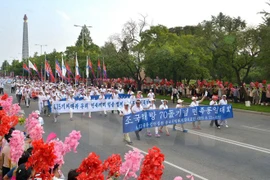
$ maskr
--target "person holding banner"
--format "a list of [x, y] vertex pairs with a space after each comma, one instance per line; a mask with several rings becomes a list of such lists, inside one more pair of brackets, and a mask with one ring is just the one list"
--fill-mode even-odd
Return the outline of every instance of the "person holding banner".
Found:
[[[176, 108], [183, 108], [184, 106], [183, 105], [183, 101], [185, 100], [178, 99], [177, 102]], [[184, 124], [181, 124], [182, 131], [185, 133], [186, 133], [188, 132], [189, 131], [184, 128]], [[176, 131], [176, 127], [175, 129], [176, 125], [175, 123], [173, 126], [173, 130]]]
[[[156, 108], [155, 101], [156, 100], [152, 98], [151, 100], [150, 98], [150, 104], [148, 104], [147, 109], [151, 110], [155, 110]], [[158, 132], [158, 127], [155, 127], [155, 137], [157, 138], [161, 137], [160, 136]], [[147, 136], [151, 137], [152, 135], [150, 131], [151, 130], [147, 128]]]
[[[70, 93], [69, 98], [68, 96], [67, 101], [70, 103], [74, 103], [75, 101], [74, 96], [73, 98], [73, 93]], [[73, 111], [71, 107], [70, 110], [70, 121], [73, 121]]]
[[[212, 105], [216, 105], [214, 106], [218, 105], [217, 100], [218, 100], [218, 96], [214, 96], [213, 94], [212, 99], [210, 102], [211, 107]], [[212, 128], [214, 121], [216, 126], [219, 130], [220, 129], [220, 125], [218, 124], [218, 120], [211, 120], [210, 125]]]
[[[164, 99], [165, 100], [161, 100], [162, 103], [159, 107], [159, 109], [163, 110], [164, 109], [168, 109], [168, 104], [167, 106], [168, 101]], [[170, 136], [169, 131], [166, 125], [165, 127], [166, 135], [169, 136]], [[159, 130], [160, 133], [162, 133], [162, 128], [165, 126], [161, 126]]]
[[[102, 90], [100, 93], [99, 100], [103, 103], [105, 103], [106, 102], [104, 93]], [[107, 112], [105, 108], [104, 109], [104, 116], [107, 116]], [[100, 114], [101, 116], [101, 111]]]
[[139, 99], [143, 98], [142, 92], [140, 91], [138, 91], [136, 98]]
[[[199, 106], [200, 103], [203, 102], [203, 101], [207, 95], [208, 94], [206, 90], [205, 93], [205, 94], [200, 101], [197, 101], [198, 97], [193, 96], [192, 99], [192, 103], [191, 101], [190, 107], [194, 107]], [[197, 126], [196, 128], [195, 122], [192, 122], [193, 126], [193, 130], [194, 129], [198, 128], [196, 129], [201, 130], [200, 126], [201, 122], [199, 121], [198, 120]]]
[[[56, 97], [56, 94], [54, 94], [53, 96], [52, 94], [50, 101], [51, 105], [55, 102], [60, 100]], [[57, 118], [59, 114], [58, 115], [57, 109], [54, 109], [54, 122], [56, 123], [57, 122]]]
[[[223, 95], [221, 100], [219, 101], [219, 105], [227, 105], [227, 101], [226, 97], [228, 96], [224, 95]], [[225, 123], [225, 127], [228, 128], [229, 127], [226, 118], [225, 120], [221, 120], [220, 123], [220, 124], [222, 127]]]
[[[136, 101], [136, 105], [134, 105], [131, 109], [131, 110], [133, 114], [143, 111], [143, 106], [141, 104], [140, 99], [137, 99]], [[142, 130], [139, 130], [135, 131], [136, 136], [139, 141], [140, 139], [140, 137], [139, 132]]]
[[[120, 117], [123, 117], [125, 115], [131, 114], [131, 110], [129, 106], [129, 103], [127, 102], [124, 103], [124, 107], [120, 112]], [[128, 133], [125, 133], [124, 136], [124, 141], [126, 141], [130, 146], [132, 143], [132, 141], [131, 141]]]
[[[84, 100], [89, 101], [90, 103], [91, 99], [90, 92], [88, 91], [84, 97]], [[89, 111], [89, 118], [91, 118], [91, 111]], [[85, 112], [84, 111], [83, 116], [85, 116]]]

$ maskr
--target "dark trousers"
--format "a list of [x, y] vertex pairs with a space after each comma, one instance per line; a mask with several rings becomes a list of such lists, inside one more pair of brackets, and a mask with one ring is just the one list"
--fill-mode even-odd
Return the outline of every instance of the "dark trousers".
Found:
[[2, 167], [2, 177], [4, 177], [10, 170], [10, 168], [4, 167]]
[[234, 96], [234, 103], [237, 103], [238, 101], [238, 100], [237, 96]]
[[173, 103], [177, 102], [177, 94], [173, 94]]
[[3, 88], [0, 88], [0, 94], [4, 94]]
[[210, 126], [213, 126], [214, 121], [216, 126], [217, 127], [221, 126], [218, 124], [218, 120], [211, 120]]
[[17, 95], [19, 94], [16, 95], [19, 106], [20, 105], [22, 97], [22, 95]]

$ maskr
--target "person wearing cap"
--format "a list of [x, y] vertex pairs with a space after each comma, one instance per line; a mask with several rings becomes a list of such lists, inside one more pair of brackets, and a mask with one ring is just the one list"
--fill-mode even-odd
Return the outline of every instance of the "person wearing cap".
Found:
[[46, 90], [45, 95], [43, 99], [44, 111], [44, 113], [45, 115], [50, 116], [49, 106], [49, 102], [48, 102], [50, 98], [49, 92], [47, 91]]
[[142, 92], [140, 91], [138, 91], [137, 94], [136, 98], [139, 99], [143, 98]]
[[[217, 100], [218, 100], [218, 96], [214, 96], [213, 94], [212, 99], [213, 100], [211, 100], [209, 105], [214, 106], [212, 105], [217, 106], [218, 105]], [[210, 125], [212, 128], [214, 121], [216, 126], [219, 130], [220, 129], [220, 125], [218, 124], [218, 120], [211, 120]]]
[[19, 84], [18, 87], [15, 93], [16, 95], [17, 101], [20, 107], [21, 100], [22, 98], [22, 92], [23, 94], [22, 88]]
[[[85, 97], [84, 95], [84, 100], [90, 102], [91, 102], [91, 98], [90, 93], [91, 92], [87, 91]], [[89, 118], [91, 118], [91, 111], [89, 111]], [[85, 116], [85, 112], [83, 112], [83, 116]]]
[[41, 111], [37, 110], [34, 112], [38, 114], [38, 120], [40, 124], [40, 125], [44, 125], [44, 121], [42, 117], [40, 116], [40, 112]]
[[30, 105], [30, 95], [31, 93], [29, 88], [27, 86], [26, 89], [24, 91], [25, 104], [28, 109]]
[[[50, 99], [50, 103], [53, 109], [55, 107], [52, 106], [54, 102], [59, 101], [59, 98], [55, 95], [57, 94], [53, 94]], [[58, 113], [56, 109], [54, 109], [54, 122], [57, 122], [57, 118], [59, 114]]]
[[[178, 99], [177, 102], [176, 108], [182, 108], [185, 106], [183, 104], [184, 100]], [[182, 131], [185, 133], [186, 133], [188, 132], [189, 131], [184, 128], [184, 124], [181, 124]], [[175, 123], [173, 126], [173, 130], [176, 131], [176, 127], [175, 129], [176, 125]]]
[[[131, 114], [131, 109], [128, 102], [126, 102], [124, 103], [124, 107], [120, 112], [120, 117], [123, 117], [125, 115]], [[131, 141], [128, 133], [125, 133], [124, 136], [124, 141], [126, 141], [130, 146], [132, 143], [132, 141]]]
[[[134, 115], [135, 113], [143, 111], [143, 105], [142, 107], [141, 102], [138, 98], [136, 101], [136, 104], [133, 106], [132, 106], [131, 110]], [[139, 141], [140, 139], [139, 131], [140, 132], [142, 130], [139, 130], [135, 131], [136, 136]]]
[[155, 98], [155, 94], [153, 93], [151, 89], [150, 90], [147, 96], [148, 98], [153, 99]]
[[[198, 98], [194, 96], [192, 97], [192, 101], [190, 105], [190, 107], [194, 107], [199, 106], [200, 103], [203, 102], [203, 101], [207, 95], [208, 94], [206, 90], [205, 93], [201, 100], [197, 101], [198, 99]], [[193, 129], [194, 129], [198, 128], [196, 129], [201, 130], [200, 126], [201, 122], [199, 120], [197, 123], [197, 128], [194, 121], [193, 123], [192, 121]]]
[[[151, 100], [150, 98], [150, 105], [149, 103], [146, 109], [153, 110], [157, 109], [156, 108], [155, 101], [156, 100], [152, 98]], [[158, 127], [155, 127], [155, 137], [159, 138], [160, 136], [158, 132]], [[149, 128], [147, 128], [147, 136], [151, 137], [152, 135]]]
[[43, 110], [43, 102], [44, 96], [41, 90], [38, 95], [38, 103], [39, 111], [42, 112], [43, 112], [44, 108]]
[[[223, 95], [221, 100], [219, 101], [219, 105], [227, 105], [227, 98], [226, 100], [227, 96], [225, 95]], [[224, 126], [228, 128], [229, 127], [226, 118], [225, 120], [221, 120], [220, 123], [221, 126], [226, 125]]]
[[[162, 103], [159, 107], [159, 109], [163, 110], [164, 109], [168, 109], [168, 104], [167, 106], [168, 101], [164, 99], [165, 100], [161, 100]], [[166, 134], [167, 136], [171, 135], [169, 133], [169, 131], [166, 125], [165, 127]], [[159, 129], [159, 132], [162, 133], [162, 128], [165, 126], [161, 126]]]

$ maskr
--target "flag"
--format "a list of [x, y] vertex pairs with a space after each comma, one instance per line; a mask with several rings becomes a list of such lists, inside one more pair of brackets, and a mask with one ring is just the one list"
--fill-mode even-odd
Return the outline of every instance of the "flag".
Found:
[[104, 59], [103, 61], [103, 78], [107, 79], [106, 67], [104, 63]]
[[89, 78], [89, 70], [88, 57], [86, 60], [86, 78]]
[[40, 78], [41, 78], [40, 74], [36, 65], [35, 63], [34, 66], [35, 67], [37, 71], [36, 71], [39, 77]]
[[30, 60], [28, 60], [28, 63], [29, 69], [32, 69], [38, 73], [38, 71], [36, 67], [34, 66]]
[[91, 71], [94, 78], [96, 78], [95, 75], [94, 71], [91, 60], [89, 58], [88, 63], [89, 67]]
[[73, 75], [71, 70], [68, 64], [66, 63], [65, 67], [66, 65], [66, 69], [68, 73], [69, 74]]
[[63, 56], [62, 57], [62, 76], [65, 77], [66, 76], [66, 72], [67, 70], [64, 63]]
[[98, 70], [101, 70], [100, 64], [100, 60], [98, 58]]
[[30, 72], [30, 70], [24, 62], [23, 64], [23, 68], [25, 71]]
[[60, 66], [57, 60], [55, 62], [55, 70], [57, 73], [59, 77], [63, 78], [62, 71]]
[[79, 68], [78, 59], [77, 61], [77, 56], [76, 54], [76, 59], [75, 72], [76, 70], [75, 74], [75, 78], [78, 80], [80, 77]]
[[45, 70], [48, 77], [49, 77], [50, 73], [50, 66], [47, 60], [45, 60]]

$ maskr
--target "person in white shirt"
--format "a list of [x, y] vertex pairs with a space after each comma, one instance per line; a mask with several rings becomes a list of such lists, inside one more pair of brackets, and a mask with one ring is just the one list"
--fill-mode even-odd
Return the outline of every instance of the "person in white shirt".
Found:
[[[156, 100], [152, 98], [151, 100], [150, 98], [150, 104], [148, 104], [147, 109], [151, 110], [155, 110], [156, 108], [155, 101]], [[159, 138], [160, 136], [158, 132], [158, 127], [155, 127], [155, 137]], [[152, 135], [150, 131], [151, 130], [147, 128], [147, 136], [151, 137]]]
[[[177, 102], [176, 108], [183, 108], [184, 107], [183, 102], [185, 100], [178, 99]], [[188, 132], [189, 131], [184, 128], [184, 124], [181, 124], [182, 131], [185, 133], [186, 133]], [[175, 123], [173, 126], [173, 130], [176, 131], [176, 127], [175, 129], [176, 125]]]
[[[209, 105], [213, 106], [217, 106], [218, 105], [217, 100], [218, 100], [218, 96], [212, 96], [212, 100], [211, 100]], [[216, 126], [219, 130], [220, 129], [220, 125], [218, 124], [218, 120], [211, 120], [210, 125], [212, 128], [214, 121]]]
[[[219, 105], [227, 105], [227, 102], [226, 95], [223, 95], [221, 100], [219, 101]], [[229, 127], [228, 124], [227, 120], [225, 119], [226, 120], [221, 120], [220, 123], [221, 126], [226, 125], [224, 126], [228, 128]]]
[[[104, 92], [101, 91], [101, 93], [99, 97], [99, 99], [102, 103], [106, 102]], [[105, 108], [104, 109], [104, 116], [107, 116], [107, 112]], [[100, 114], [101, 116], [101, 111]]]
[[43, 98], [44, 112], [45, 115], [50, 116], [49, 105], [48, 100], [49, 102], [50, 96], [48, 90], [47, 92], [46, 90], [45, 95]]
[[[51, 106], [53, 109], [53, 103], [59, 100], [55, 94], [51, 96], [50, 101]], [[56, 109], [55, 108], [54, 115], [54, 122], [57, 122], [58, 113]]]
[[[198, 98], [193, 96], [192, 99], [192, 103], [191, 101], [190, 107], [194, 107], [199, 106], [200, 103], [204, 101], [202, 100], [206, 99], [204, 98], [207, 97], [207, 92], [206, 90], [205, 94], [200, 101], [197, 101]], [[196, 129], [201, 130], [200, 126], [201, 122], [199, 121], [198, 120], [197, 126], [196, 128], [195, 122], [192, 122], [193, 126], [193, 130], [194, 129], [198, 128]]]
[[43, 112], [44, 114], [43, 103], [44, 95], [42, 91], [40, 91], [38, 97], [38, 102], [39, 112]]
[[[131, 109], [132, 113], [135, 114], [135, 113], [143, 111], [143, 106], [141, 104], [140, 100], [138, 99], [137, 98], [136, 103]], [[142, 130], [138, 130], [136, 131], [135, 132], [136, 136], [139, 141], [140, 139], [139, 131], [140, 131]]]
[[[120, 99], [117, 91], [115, 89], [114, 92], [112, 94], [112, 99], [117, 100], [119, 100]], [[114, 113], [114, 110], [112, 110], [112, 113]], [[119, 111], [117, 111], [118, 113], [119, 115]]]
[[23, 92], [21, 87], [18, 85], [18, 87], [16, 91], [16, 96], [19, 106], [20, 106], [21, 101]]
[[[159, 109], [163, 110], [164, 109], [168, 109], [168, 104], [167, 106], [168, 101], [164, 99], [165, 100], [161, 100], [162, 103], [159, 107]], [[165, 127], [166, 134], [167, 136], [171, 135], [169, 133], [169, 131], [166, 125]], [[160, 133], [162, 133], [162, 128], [165, 126], [161, 126], [159, 130]]]
[[120, 85], [118, 92], [120, 94], [124, 94], [124, 88], [123, 90], [121, 86]]
[[[72, 104], [73, 103], [75, 102], [75, 98], [74, 100], [73, 95], [72, 92], [67, 99], [67, 102]], [[73, 121], [73, 111], [71, 107], [70, 110], [70, 121]]]
[[[122, 116], [130, 114], [132, 113], [130, 107], [129, 103], [127, 102], [124, 103], [124, 107], [120, 112], [120, 117], [124, 117]], [[131, 141], [128, 133], [125, 133], [124, 136], [124, 141], [126, 141], [130, 146], [132, 143], [132, 141]]]
[[153, 99], [155, 98], [155, 94], [153, 93], [151, 89], [150, 90], [147, 96], [148, 98]]
[[24, 92], [25, 104], [28, 109], [30, 105], [30, 89], [28, 88], [26, 88]]
[[[90, 102], [91, 102], [91, 98], [89, 90], [84, 97], [84, 100]], [[89, 118], [91, 118], [91, 111], [89, 111]], [[85, 116], [85, 112], [84, 111], [83, 116]]]

